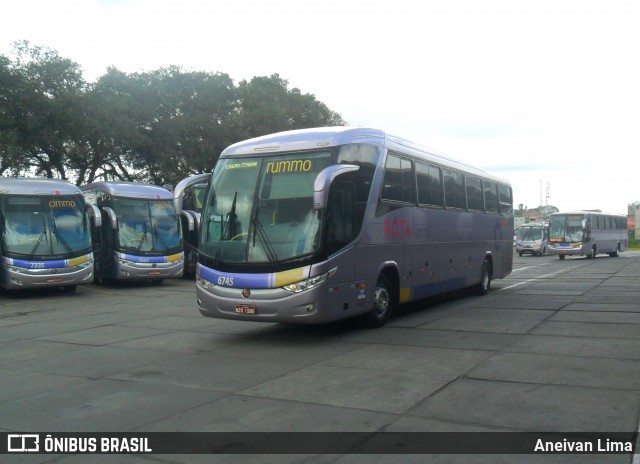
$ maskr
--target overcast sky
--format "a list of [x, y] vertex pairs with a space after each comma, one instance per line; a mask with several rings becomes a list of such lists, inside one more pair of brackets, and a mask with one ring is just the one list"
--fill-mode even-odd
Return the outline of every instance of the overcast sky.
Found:
[[485, 0], [367, 1], [339, 0], [228, 0], [26, 0], [4, 2], [0, 24], [0, 54], [9, 55], [14, 40], [27, 40], [33, 45], [48, 47], [81, 65], [87, 81], [95, 81], [110, 65], [129, 73], [177, 65], [188, 71], [223, 72], [236, 81], [277, 73], [304, 93], [312, 93], [351, 125], [372, 126], [432, 147], [508, 179], [514, 187], [514, 202], [531, 208], [547, 203], [563, 209], [595, 209], [626, 214], [627, 205], [640, 199], [640, 3], [635, 0], [598, 1], [590, 0]]

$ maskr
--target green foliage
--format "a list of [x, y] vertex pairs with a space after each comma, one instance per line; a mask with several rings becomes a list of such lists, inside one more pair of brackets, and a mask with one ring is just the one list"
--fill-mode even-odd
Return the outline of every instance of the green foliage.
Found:
[[344, 125], [343, 119], [310, 94], [302, 94], [298, 88], [289, 89], [288, 82], [276, 74], [240, 82], [237, 87], [229, 76], [221, 73], [185, 72], [180, 67], [168, 67], [149, 72], [127, 74], [112, 67], [92, 85], [84, 81], [78, 64], [59, 56], [55, 51], [40, 47], [32, 47], [25, 41], [14, 44], [14, 59], [0, 55], [0, 175], [31, 174], [72, 179], [79, 185], [103, 178], [149, 182], [160, 185], [173, 184], [193, 173], [212, 171], [220, 152], [227, 146], [241, 140], [280, 131], [310, 127]]
[[638, 238], [635, 237], [635, 233], [630, 231], [629, 235], [628, 246], [629, 248], [640, 249], [640, 237]]

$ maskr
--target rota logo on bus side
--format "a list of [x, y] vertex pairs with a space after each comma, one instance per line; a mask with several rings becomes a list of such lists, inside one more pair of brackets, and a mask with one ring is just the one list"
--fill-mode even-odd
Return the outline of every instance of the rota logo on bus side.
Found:
[[411, 237], [411, 226], [408, 220], [394, 218], [393, 220], [387, 219], [384, 222], [384, 238], [402, 238]]

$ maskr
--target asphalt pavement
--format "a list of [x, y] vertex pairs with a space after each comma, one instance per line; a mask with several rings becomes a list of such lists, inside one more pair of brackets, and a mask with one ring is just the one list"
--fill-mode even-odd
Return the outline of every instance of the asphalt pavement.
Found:
[[[80, 287], [74, 295], [55, 290], [0, 295], [0, 431], [5, 432], [312, 432], [502, 432], [637, 432], [640, 414], [640, 251], [626, 251], [618, 259], [602, 255], [596, 259], [514, 256], [514, 271], [508, 278], [494, 281], [489, 295], [479, 297], [461, 291], [401, 307], [400, 315], [380, 329], [366, 329], [350, 321], [321, 326], [302, 326], [219, 320], [201, 317], [196, 306], [193, 280], [167, 280], [161, 285], [132, 283]], [[640, 463], [640, 458], [627, 455], [401, 455], [253, 455], [54, 455], [4, 455], [2, 462], [48, 463], [299, 462], [346, 464], [376, 462], [491, 463]]]

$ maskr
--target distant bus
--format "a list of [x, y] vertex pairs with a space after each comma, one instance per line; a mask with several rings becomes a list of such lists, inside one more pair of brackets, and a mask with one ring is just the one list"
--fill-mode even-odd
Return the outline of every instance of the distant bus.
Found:
[[522, 225], [516, 229], [516, 240], [515, 242], [516, 252], [521, 256], [528, 254], [540, 256], [546, 253], [547, 246], [546, 227], [544, 223], [528, 223], [523, 225]]
[[570, 255], [582, 255], [593, 259], [598, 253], [606, 253], [613, 257], [617, 257], [620, 252], [627, 250], [628, 245], [627, 220], [626, 216], [583, 211], [553, 213], [549, 220], [549, 231], [548, 246], [550, 254], [557, 254], [561, 260]]
[[191, 278], [195, 275], [198, 258], [198, 248], [201, 214], [206, 192], [211, 173], [191, 176], [182, 180], [174, 189], [174, 200], [177, 213], [180, 214], [182, 224], [184, 253], [185, 253], [184, 275]]
[[360, 315], [369, 326], [382, 326], [394, 313], [399, 304], [470, 286], [483, 295], [489, 290], [492, 278], [502, 278], [512, 271], [513, 222], [512, 191], [509, 183], [484, 171], [453, 160], [411, 142], [374, 129], [339, 127], [282, 132], [234, 144], [223, 151], [214, 171], [202, 214], [200, 252], [196, 281], [198, 308], [204, 316], [238, 320], [304, 323], [323, 323]]
[[[91, 244], [90, 227], [83, 196], [77, 187], [64, 180], [29, 178], [0, 178], [0, 245], [3, 265], [0, 274], [0, 286], [6, 289], [23, 289], [59, 286], [70, 292], [76, 291], [76, 285], [92, 283], [94, 262]], [[97, 223], [100, 223], [100, 212], [90, 207]]]
[[90, 184], [80, 187], [87, 202], [99, 208], [102, 213], [102, 226], [92, 228], [97, 282], [105, 278], [121, 280], [144, 280], [161, 283], [163, 279], [181, 277], [183, 273], [184, 256], [180, 221], [176, 213], [171, 192], [162, 187], [131, 182], [105, 181]]

